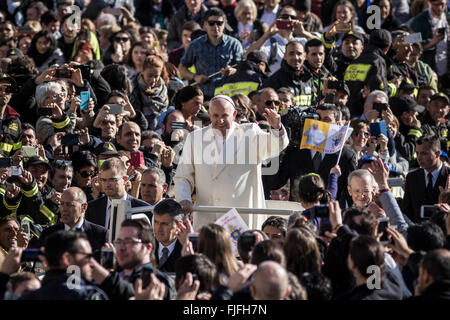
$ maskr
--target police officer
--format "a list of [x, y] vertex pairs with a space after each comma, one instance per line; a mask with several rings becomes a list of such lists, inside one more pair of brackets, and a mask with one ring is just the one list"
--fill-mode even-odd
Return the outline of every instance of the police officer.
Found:
[[263, 83], [267, 78], [266, 72], [270, 72], [267, 56], [263, 51], [254, 51], [249, 53], [246, 60], [239, 63], [236, 73], [224, 79], [223, 83], [224, 84], [215, 89], [214, 95], [226, 95], [230, 97], [238, 93], [243, 94], [247, 96], [251, 92], [259, 89]]
[[430, 102], [426, 108], [426, 112], [421, 120], [422, 126], [422, 130], [423, 134], [432, 134], [437, 135], [440, 139], [441, 145], [441, 149], [447, 153], [449, 152], [448, 131], [449, 126], [449, 122], [446, 118], [450, 110], [449, 105], [450, 100], [449, 100], [448, 96], [441, 92], [432, 95]]
[[350, 98], [349, 105], [353, 115], [362, 115], [362, 106], [358, 99], [365, 83], [367, 84], [375, 82], [375, 88], [371, 88], [374, 90], [377, 89], [386, 90], [388, 86], [387, 82], [387, 70], [386, 57], [385, 55], [391, 46], [392, 40], [391, 34], [385, 29], [372, 30], [369, 40], [369, 45], [364, 50], [360, 57], [347, 67], [344, 78], [348, 85], [351, 93]]

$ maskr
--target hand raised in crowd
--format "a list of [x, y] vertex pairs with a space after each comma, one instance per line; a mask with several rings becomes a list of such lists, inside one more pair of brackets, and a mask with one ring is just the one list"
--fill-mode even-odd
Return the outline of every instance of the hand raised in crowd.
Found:
[[250, 30], [246, 29], [244, 29], [240, 37], [239, 38], [241, 42], [242, 42], [250, 36], [251, 32]]
[[377, 119], [380, 118], [380, 115], [378, 111], [374, 109], [367, 110], [369, 111], [364, 112], [364, 114], [368, 123], [371, 123], [376, 122]]
[[267, 36], [267, 38], [271, 38], [272, 37], [280, 31], [277, 26], [277, 21], [282, 21], [282, 19], [275, 19], [271, 25], [266, 32]]
[[445, 211], [444, 212], [450, 213], [450, 205], [446, 203], [440, 203], [433, 205], [441, 211]]
[[231, 291], [235, 292], [239, 291], [245, 287], [249, 285], [250, 285], [251, 281], [248, 280], [251, 276], [256, 270], [258, 266], [251, 264], [245, 264], [241, 269], [234, 273], [228, 278], [227, 282], [227, 286]]
[[71, 112], [76, 113], [79, 108], [80, 108], [81, 99], [77, 96], [73, 96], [70, 101], [70, 106], [69, 108]]
[[187, 272], [184, 280], [177, 292], [177, 295], [176, 300], [195, 300], [200, 286], [200, 281], [198, 280], [193, 280], [193, 278], [192, 273], [188, 272]]
[[440, 193], [445, 192], [443, 191], [449, 190], [450, 186], [450, 175], [448, 175], [446, 180], [445, 189], [440, 186], [439, 185], [439, 189]]
[[150, 283], [146, 288], [142, 288], [143, 283], [141, 278], [138, 278], [135, 282], [135, 300], [163, 300], [165, 293], [166, 288], [164, 283], [158, 280], [154, 273], [150, 273]]
[[9, 168], [0, 168], [0, 183], [4, 184], [9, 177]]
[[372, 161], [368, 170], [373, 176], [379, 187], [379, 189], [389, 189], [388, 182], [389, 173], [389, 169], [388, 165], [383, 163], [384, 162], [380, 159], [375, 159], [377, 160]]
[[220, 72], [221, 72], [223, 76], [227, 77], [232, 75], [236, 73], [237, 69], [230, 66], [226, 66], [226, 67], [221, 69]]
[[22, 161], [23, 161], [24, 157], [22, 154], [23, 153], [22, 149], [20, 149], [16, 151], [12, 157], [14, 167], [15, 166], [19, 166]]
[[429, 43], [430, 44], [433, 46], [445, 39], [445, 33], [439, 33], [438, 29], [436, 29], [433, 34], [433, 36]]
[[6, 188], [6, 192], [5, 193], [7, 198], [10, 199], [15, 199], [19, 194], [21, 190], [21, 188], [15, 184], [13, 183]]
[[72, 83], [76, 86], [78, 87], [82, 87], [84, 84], [81, 69], [75, 69], [67, 65], [67, 68], [72, 74], [71, 78], [69, 78], [66, 80]]
[[20, 229], [16, 234], [17, 242], [17, 246], [21, 248], [27, 248], [28, 246], [29, 240], [27, 235], [21, 227]]
[[130, 101], [128, 96], [125, 96], [124, 112], [124, 116], [129, 117], [127, 118], [131, 119], [136, 117], [136, 113], [135, 110], [132, 105]]
[[274, 110], [268, 108], [264, 108], [265, 112], [262, 114], [265, 119], [267, 120], [271, 127], [278, 130], [281, 129], [281, 116]]
[[88, 128], [83, 128], [76, 132], [79, 134], [80, 142], [81, 145], [88, 145], [90, 141], [90, 137]]
[[367, 155], [374, 155], [377, 147], [378, 145], [378, 141], [377, 137], [373, 136], [370, 136], [367, 145]]
[[179, 202], [183, 209], [184, 214], [190, 214], [192, 211], [193, 204], [192, 203], [190, 200], [183, 200]]
[[367, 208], [374, 216], [378, 218], [382, 218], [386, 217], [386, 214], [384, 210], [374, 202], [371, 202], [367, 207]]
[[57, 79], [56, 77], [55, 79], [56, 68], [50, 68], [48, 69], [47, 69], [35, 78], [34, 82], [35, 80], [36, 85], [39, 85], [45, 82], [56, 81]]
[[60, 146], [61, 146], [62, 142], [62, 137], [65, 136], [66, 133], [64, 132], [58, 132], [48, 138], [48, 143], [53, 149], [54, 150]]
[[62, 193], [58, 192], [55, 191], [52, 195], [50, 199], [53, 203], [59, 206], [60, 204]]
[[45, 153], [45, 149], [43, 145], [39, 144], [37, 145], [38, 151], [39, 158], [40, 157], [44, 159], [44, 160], [48, 160]]
[[181, 256], [184, 256], [191, 255], [195, 254], [192, 243], [186, 237], [186, 239], [182, 247]]
[[7, 255], [5, 257], [2, 264], [0, 266], [0, 272], [6, 274], [10, 275], [18, 271], [19, 268], [21, 263], [21, 258], [23, 250], [23, 248], [21, 247], [16, 246], [12, 246], [9, 250]]
[[330, 40], [334, 39], [336, 35], [338, 32], [336, 28], [336, 25], [341, 22], [340, 20], [336, 20], [330, 25], [328, 29], [325, 33], [324, 35], [325, 39]]
[[380, 147], [380, 152], [387, 152], [388, 139], [384, 134], [380, 134], [377, 138], [377, 143]]
[[165, 148], [161, 154], [161, 162], [163, 167], [168, 168], [172, 167], [173, 162], [175, 155], [175, 153], [171, 147], [167, 146], [165, 146]]
[[332, 230], [336, 233], [338, 228], [343, 225], [342, 224], [342, 218], [341, 209], [338, 201], [332, 201], [328, 203], [329, 213], [329, 217], [330, 223], [332, 227]]
[[388, 246], [390, 248], [399, 255], [405, 258], [409, 257], [410, 253], [411, 254], [415, 252], [410, 248], [409, 247], [405, 238], [400, 232], [395, 229], [391, 227], [387, 227], [387, 233], [391, 236], [391, 240]]
[[46, 106], [47, 107], [52, 109], [52, 115], [49, 117], [52, 119], [58, 119], [62, 118], [63, 114], [63, 111], [57, 103], [51, 103]]
[[191, 223], [189, 219], [182, 219], [184, 220], [178, 222], [177, 224], [176, 231], [178, 241], [183, 245], [184, 245], [188, 238], [188, 234], [194, 232], [194, 230]]
[[94, 177], [93, 177], [91, 182], [92, 190], [92, 196], [95, 200], [96, 199], [100, 196], [101, 192], [101, 186], [100, 184], [98, 175]]
[[22, 174], [23, 175], [19, 176], [19, 180], [20, 180], [22, 184], [30, 186], [32, 184], [34, 179], [31, 173], [28, 171], [24, 169], [22, 169]]
[[338, 164], [336, 165], [335, 166], [331, 168], [330, 173], [331, 174], [338, 174], [336, 175], [341, 176], [342, 172], [341, 174], [341, 169], [339, 165]]
[[383, 111], [381, 116], [384, 121], [386, 122], [386, 126], [389, 126], [394, 120], [394, 115], [391, 109], [390, 108], [386, 108], [388, 109]]

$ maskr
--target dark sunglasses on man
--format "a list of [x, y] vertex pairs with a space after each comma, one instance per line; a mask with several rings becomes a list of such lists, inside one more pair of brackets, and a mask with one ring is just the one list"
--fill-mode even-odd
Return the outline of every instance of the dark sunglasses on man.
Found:
[[81, 170], [80, 175], [82, 178], [86, 178], [95, 176], [95, 172], [82, 171]]
[[266, 100], [265, 103], [266, 106], [271, 106], [273, 104], [276, 106], [280, 106], [281, 102], [278, 100]]
[[285, 14], [283, 14], [278, 18], [282, 19], [286, 19], [291, 18], [291, 20], [297, 20], [297, 16], [293, 15]]
[[129, 41], [129, 38], [127, 37], [116, 37], [115, 36], [114, 41], [119, 42], [125, 42]]
[[207, 22], [209, 26], [215, 26], [213, 25], [222, 26], [224, 23], [224, 21], [212, 20], [208, 20]]

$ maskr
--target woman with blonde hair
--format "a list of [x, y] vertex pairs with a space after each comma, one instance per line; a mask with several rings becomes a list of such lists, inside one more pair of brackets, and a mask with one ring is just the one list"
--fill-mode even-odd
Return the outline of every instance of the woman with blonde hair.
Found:
[[256, 32], [262, 35], [263, 31], [262, 27], [262, 23], [257, 19], [257, 8], [253, 0], [240, 0], [234, 10], [234, 14], [238, 23], [237, 32], [234, 36], [241, 41], [244, 49], [248, 47], [251, 43], [249, 40], [252, 32]]

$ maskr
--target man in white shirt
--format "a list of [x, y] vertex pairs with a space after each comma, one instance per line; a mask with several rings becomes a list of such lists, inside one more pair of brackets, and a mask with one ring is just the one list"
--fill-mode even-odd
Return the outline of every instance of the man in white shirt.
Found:
[[260, 19], [261, 22], [265, 22], [268, 26], [270, 26], [276, 18], [279, 8], [279, 6], [280, 0], [265, 0], [265, 4], [264, 8], [263, 13]]
[[181, 205], [172, 199], [165, 199], [158, 203], [153, 210], [154, 218], [154, 230], [156, 242], [156, 246], [155, 250], [156, 256], [156, 262], [158, 266], [158, 270], [164, 272], [175, 272], [175, 264], [179, 257], [181, 257], [182, 243], [177, 238], [177, 225], [182, 222], [184, 214]]

